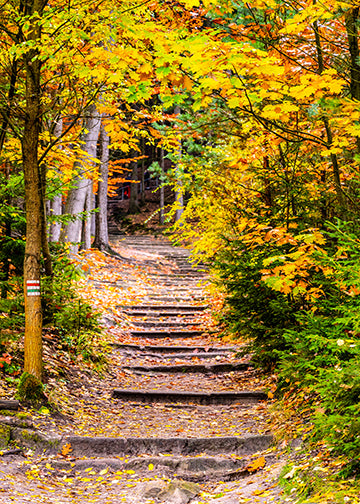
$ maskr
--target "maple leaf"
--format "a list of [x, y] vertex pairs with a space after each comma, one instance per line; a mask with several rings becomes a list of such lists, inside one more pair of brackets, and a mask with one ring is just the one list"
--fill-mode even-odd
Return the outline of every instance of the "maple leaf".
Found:
[[62, 448], [60, 454], [61, 456], [66, 457], [72, 452], [71, 444], [70, 443], [66, 443]]
[[254, 472], [258, 470], [263, 468], [266, 464], [266, 461], [264, 456], [261, 456], [252, 462], [248, 465], [247, 465], [245, 469], [249, 472]]

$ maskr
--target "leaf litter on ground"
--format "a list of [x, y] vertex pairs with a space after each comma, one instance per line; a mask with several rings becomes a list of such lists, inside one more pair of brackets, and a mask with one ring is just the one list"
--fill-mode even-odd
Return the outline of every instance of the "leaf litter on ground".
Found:
[[[101, 312], [104, 328], [103, 337], [109, 345], [108, 366], [101, 374], [95, 373], [87, 363], [70, 355], [62, 348], [57, 334], [47, 330], [44, 339], [47, 387], [50, 401], [55, 407], [55, 412], [39, 412], [23, 408], [22, 413], [30, 419], [39, 430], [51, 434], [74, 434], [90, 436], [153, 437], [198, 437], [237, 436], [252, 433], [259, 434], [268, 432], [268, 408], [262, 403], [245, 407], [238, 405], [213, 406], [122, 403], [112, 398], [112, 390], [117, 387], [158, 389], [164, 387], [185, 390], [201, 389], [206, 390], [237, 390], [271, 388], [271, 380], [263, 378], [254, 371], [203, 376], [193, 374], [179, 377], [163, 375], [152, 377], [127, 373], [122, 368], [131, 358], [122, 356], [113, 344], [139, 344], [139, 339], [129, 334], [134, 318], [126, 315], [120, 307], [149, 304], [149, 291], [160, 298], [168, 288], [150, 276], [157, 273], [170, 274], [174, 264], [160, 256], [115, 244], [112, 247], [128, 261], [92, 250], [78, 256], [77, 262], [85, 274], [78, 287], [80, 295], [97, 311]], [[86, 473], [82, 471], [71, 476], [65, 471], [59, 473], [51, 470], [51, 457], [38, 457], [28, 451], [24, 460], [0, 460], [0, 478], [3, 483], [5, 502], [34, 502], [71, 503], [91, 503], [132, 502], [129, 498], [129, 489], [137, 483], [146, 480], [136, 474], [90, 471]], [[141, 338], [141, 345], [218, 346], [229, 346], [229, 342], [210, 336], [173, 340], [169, 337], [158, 341], [151, 338]], [[203, 496], [199, 497], [199, 503], [212, 501], [218, 484], [207, 483]], [[209, 310], [195, 319], [204, 321], [204, 327], [210, 329], [216, 326], [211, 314]], [[188, 298], [186, 304], [196, 306], [208, 304], [209, 294], [204, 293], [204, 300]], [[155, 362], [139, 355], [135, 364]], [[222, 362], [234, 362], [234, 355], [220, 357]], [[248, 502], [249, 498], [239, 490], [239, 502]], [[256, 483], [257, 492], [266, 483], [266, 477]], [[13, 391], [11, 384], [6, 383], [5, 388], [8, 398]], [[236, 491], [229, 485], [223, 484], [221, 492]], [[151, 297], [151, 303], [161, 303]], [[156, 267], [149, 265], [149, 261], [155, 262]], [[268, 502], [254, 499], [250, 502]], [[71, 446], [69, 452], [64, 456], [71, 456]], [[31, 467], [24, 472], [24, 466]]]

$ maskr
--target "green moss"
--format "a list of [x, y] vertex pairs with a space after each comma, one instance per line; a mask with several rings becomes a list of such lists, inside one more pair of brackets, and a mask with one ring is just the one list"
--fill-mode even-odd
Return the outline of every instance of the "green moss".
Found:
[[27, 402], [35, 403], [40, 403], [45, 400], [45, 396], [43, 390], [43, 386], [41, 382], [35, 376], [28, 373], [29, 372], [24, 372], [21, 377], [19, 383], [16, 395], [16, 399]]
[[6, 448], [10, 440], [11, 430], [9, 426], [0, 424], [0, 449]]

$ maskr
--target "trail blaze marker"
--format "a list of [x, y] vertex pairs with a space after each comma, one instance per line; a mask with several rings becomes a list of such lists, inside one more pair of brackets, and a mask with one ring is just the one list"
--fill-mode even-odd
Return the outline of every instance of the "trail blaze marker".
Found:
[[38, 280], [29, 280], [26, 282], [27, 292], [27, 296], [40, 296], [40, 281]]

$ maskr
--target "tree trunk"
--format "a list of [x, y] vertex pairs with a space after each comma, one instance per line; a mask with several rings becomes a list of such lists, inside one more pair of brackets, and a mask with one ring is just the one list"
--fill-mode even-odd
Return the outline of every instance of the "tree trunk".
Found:
[[95, 215], [96, 222], [95, 233], [95, 238], [93, 246], [101, 250], [109, 250], [108, 235], [107, 202], [108, 181], [109, 159], [109, 136], [102, 125], [100, 131], [99, 150], [98, 157], [101, 161], [100, 170], [100, 179], [98, 185], [98, 191], [96, 199], [96, 206], [99, 210]]
[[93, 210], [92, 198], [93, 192], [93, 181], [88, 180], [88, 184], [86, 188], [86, 192], [84, 206], [84, 211], [89, 215], [82, 220], [81, 245], [81, 250], [87, 250], [91, 248], [91, 234], [92, 216], [90, 212]]
[[[144, 205], [145, 203], [145, 159], [144, 157], [141, 161], [141, 184], [140, 199], [141, 205]], [[142, 156], [145, 156], [145, 140], [146, 139], [142, 138], [141, 143], [141, 150]]]
[[[62, 195], [60, 194], [53, 197], [50, 202], [50, 214], [54, 216], [60, 216], [62, 213]], [[49, 231], [49, 242], [58, 242], [60, 238], [61, 226], [60, 222], [54, 222], [51, 223]], [[55, 137], [60, 137], [62, 133], [63, 123], [62, 119], [58, 119], [55, 126], [53, 133]]]
[[[22, 156], [24, 173], [25, 189], [26, 221], [26, 241], [24, 265], [25, 328], [24, 359], [24, 371], [42, 381], [43, 366], [42, 361], [42, 315], [40, 289], [41, 220], [41, 183], [38, 162], [38, 153], [41, 113], [41, 88], [40, 83], [41, 63], [37, 56], [37, 50], [30, 47], [24, 58], [24, 62], [26, 74], [25, 111], [24, 133], [22, 140]], [[39, 22], [46, 2], [39, 0], [25, 2], [25, 14], [28, 18], [30, 26], [26, 39], [27, 42], [38, 42], [41, 37], [41, 26]]]
[[[330, 158], [332, 167], [335, 190], [340, 210], [340, 215], [344, 214], [346, 207], [346, 199], [343, 191], [341, 186], [340, 171], [338, 160], [336, 154], [331, 154]], [[324, 61], [320, 35], [318, 25], [316, 21], [313, 24], [313, 28], [315, 36], [316, 48], [317, 52], [318, 72], [319, 76], [323, 73], [324, 69]], [[328, 118], [324, 115], [323, 120], [327, 138], [327, 143], [329, 150], [333, 142], [332, 132]]]
[[96, 158], [97, 143], [100, 127], [100, 117], [94, 105], [90, 105], [85, 119], [84, 130], [81, 139], [84, 143], [84, 149], [85, 153], [83, 159], [76, 163], [75, 167], [79, 172], [74, 182], [74, 186], [69, 192], [65, 207], [65, 214], [69, 214], [74, 216], [75, 220], [64, 226], [61, 232], [60, 240], [64, 242], [71, 242], [72, 246], [70, 248], [72, 252], [77, 252], [79, 243], [81, 238], [82, 223], [82, 219], [75, 216], [84, 211], [86, 199], [88, 194], [89, 186], [91, 186], [91, 180], [86, 178], [84, 164], [88, 167], [95, 163], [87, 157]]
[[165, 221], [165, 200], [164, 185], [163, 180], [165, 172], [164, 151], [164, 149], [161, 149], [161, 157], [160, 161], [161, 161], [160, 165], [161, 167], [160, 188], [160, 208], [159, 221], [160, 225], [163, 225]]
[[45, 272], [48, 277], [52, 277], [53, 275], [52, 261], [49, 247], [47, 231], [46, 208], [46, 199], [45, 195], [46, 191], [46, 167], [43, 163], [39, 168], [40, 172], [41, 190], [41, 244], [42, 252], [44, 260]]
[[[175, 220], [176, 222], [180, 220], [183, 212], [184, 203], [183, 196], [183, 182], [181, 174], [178, 165], [175, 167], [176, 181], [176, 188], [175, 195], [176, 205]], [[182, 153], [181, 139], [179, 141], [178, 152], [178, 160], [180, 161]], [[181, 111], [179, 106], [176, 106], [174, 112], [176, 115], [180, 115]]]
[[[360, 11], [359, 7], [349, 9], [345, 16], [346, 28], [348, 39], [349, 48], [351, 65], [350, 70], [350, 90], [352, 98], [360, 102], [360, 53], [358, 39], [358, 30], [357, 25], [359, 17]], [[360, 152], [360, 139], [358, 136], [356, 139], [358, 152]]]
[[130, 188], [130, 192], [129, 211], [128, 209], [129, 214], [134, 214], [138, 212], [139, 211], [138, 196], [138, 162], [136, 162], [138, 161], [132, 162], [132, 167], [131, 178], [132, 182]]

